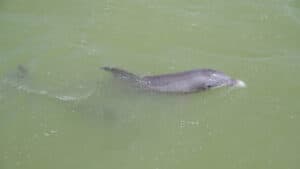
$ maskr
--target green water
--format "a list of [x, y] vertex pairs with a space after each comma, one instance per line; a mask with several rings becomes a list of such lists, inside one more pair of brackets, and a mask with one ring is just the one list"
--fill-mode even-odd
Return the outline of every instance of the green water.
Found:
[[[27, 0], [1, 0], [0, 5], [0, 169], [7, 169], [51, 169], [55, 168], [70, 169], [200, 169], [300, 169], [300, 106], [299, 102], [300, 90], [300, 2], [296, 0], [232, 0], [228, 1], [206, 0], [189, 0], [185, 1], [165, 0], [101, 0], [77, 0], [71, 1], [63, 0], [41, 1]], [[221, 70], [246, 82], [249, 87], [242, 89], [221, 89], [189, 95], [160, 95], [134, 91], [114, 83], [110, 75], [99, 70], [99, 66], [114, 66], [123, 68], [142, 75], [165, 73], [207, 67]]]

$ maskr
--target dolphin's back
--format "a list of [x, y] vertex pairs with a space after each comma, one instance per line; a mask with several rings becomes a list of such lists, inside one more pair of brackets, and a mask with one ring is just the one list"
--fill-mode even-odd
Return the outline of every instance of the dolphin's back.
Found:
[[147, 76], [143, 77], [143, 81], [148, 81], [149, 83], [148, 87], [153, 90], [164, 92], [191, 92], [208, 89], [208, 87], [205, 82], [209, 77], [212, 74], [217, 71], [210, 69], [195, 69], [197, 70], [193, 70], [176, 73], [167, 74], [152, 76]]
[[172, 83], [180, 81], [188, 81], [196, 77], [198, 78], [200, 76], [208, 76], [217, 71], [210, 69], [197, 69], [193, 70], [176, 73], [173, 73], [160, 75], [148, 76], [144, 76], [143, 79], [145, 80], [152, 81], [150, 82], [154, 85], [159, 85]]

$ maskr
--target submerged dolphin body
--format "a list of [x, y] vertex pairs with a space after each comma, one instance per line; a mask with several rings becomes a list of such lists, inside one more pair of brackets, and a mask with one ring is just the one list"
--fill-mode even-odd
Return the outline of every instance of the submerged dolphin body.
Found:
[[108, 67], [100, 67], [104, 70], [112, 73], [117, 78], [128, 82], [144, 90], [148, 90], [157, 92], [172, 93], [189, 93], [207, 90], [208, 89], [221, 87], [225, 86], [240, 87], [246, 87], [246, 85], [243, 81], [235, 79], [223, 73], [223, 72], [211, 69], [198, 69], [187, 71], [175, 73], [159, 75], [149, 76], [145, 76], [141, 77], [137, 75], [118, 68]]

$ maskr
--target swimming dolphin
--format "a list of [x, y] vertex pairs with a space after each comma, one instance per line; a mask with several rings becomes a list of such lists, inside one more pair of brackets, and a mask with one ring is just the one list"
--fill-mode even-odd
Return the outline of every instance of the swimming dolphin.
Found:
[[100, 67], [104, 70], [110, 72], [119, 79], [129, 82], [134, 85], [144, 90], [148, 90], [157, 92], [172, 93], [189, 93], [202, 91], [214, 88], [222, 87], [226, 86], [235, 87], [246, 87], [245, 82], [233, 78], [220, 71], [215, 70], [211, 69], [197, 69], [175, 73], [166, 74], [149, 76], [139, 76], [121, 69], [112, 67]]

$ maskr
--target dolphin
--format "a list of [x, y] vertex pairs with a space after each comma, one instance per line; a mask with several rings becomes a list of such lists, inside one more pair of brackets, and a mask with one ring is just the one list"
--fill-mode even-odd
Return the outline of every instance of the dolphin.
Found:
[[164, 93], [190, 93], [208, 90], [209, 89], [223, 87], [227, 86], [230, 87], [246, 87], [246, 83], [241, 80], [235, 79], [224, 73], [220, 71], [212, 69], [197, 69], [186, 71], [174, 73], [165, 74], [148, 76], [140, 76], [122, 69], [111, 67], [106, 67], [101, 67], [104, 71], [110, 72], [117, 78], [130, 83], [130, 84], [142, 89], [145, 90]]

